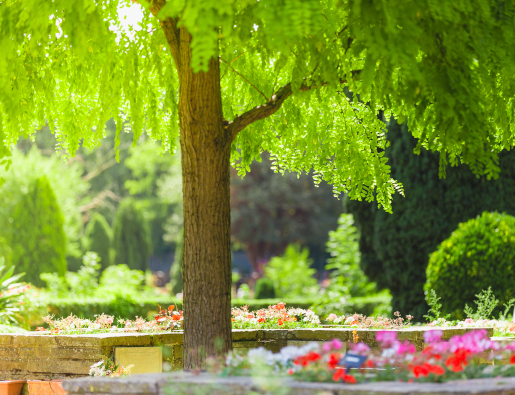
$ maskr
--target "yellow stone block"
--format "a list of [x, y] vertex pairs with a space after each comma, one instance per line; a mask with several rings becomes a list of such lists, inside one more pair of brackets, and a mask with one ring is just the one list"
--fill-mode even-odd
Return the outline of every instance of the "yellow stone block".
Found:
[[115, 354], [116, 362], [121, 364], [122, 366], [126, 367], [130, 365], [134, 365], [131, 370], [131, 374], [150, 373], [162, 373], [162, 367], [163, 359], [161, 347], [115, 347]]

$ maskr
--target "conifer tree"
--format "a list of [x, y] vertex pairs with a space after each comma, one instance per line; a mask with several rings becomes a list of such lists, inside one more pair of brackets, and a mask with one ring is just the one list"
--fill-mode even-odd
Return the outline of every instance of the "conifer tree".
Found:
[[24, 280], [40, 287], [46, 285], [40, 278], [40, 273], [56, 273], [61, 276], [65, 274], [67, 267], [65, 258], [66, 246], [66, 240], [63, 228], [64, 219], [52, 189], [47, 178], [44, 176], [37, 179], [27, 194], [23, 195], [14, 208], [10, 221], [12, 225], [7, 230], [7, 243], [12, 249], [12, 256], [11, 261], [15, 268], [15, 273], [25, 273]]
[[152, 244], [150, 231], [148, 223], [142, 212], [138, 207], [133, 199], [127, 198], [122, 201], [117, 209], [113, 226], [113, 247], [115, 251], [114, 264], [127, 264], [132, 270], [147, 270], [148, 262], [152, 252]]
[[[408, 122], [411, 133], [418, 139], [417, 153], [422, 146], [440, 152], [440, 174], [444, 175], [446, 164], [467, 163], [475, 173], [495, 178], [498, 173], [498, 152], [513, 147], [513, 98], [515, 90], [515, 59], [513, 27], [515, 3], [499, 0], [461, 0], [438, 2], [431, 0], [266, 0], [256, 1], [90, 0], [78, 3], [65, 0], [8, 0], [0, 6], [0, 158], [5, 159], [19, 135], [31, 135], [47, 123], [59, 139], [59, 148], [73, 155], [81, 142], [91, 148], [100, 145], [106, 120], [115, 117], [118, 137], [125, 124], [131, 126], [135, 143], [143, 132], [162, 142], [163, 149], [173, 152], [180, 133], [184, 211], [183, 279], [184, 283], [184, 364], [187, 369], [203, 365], [203, 356], [228, 351], [232, 346], [230, 304], [231, 276], [229, 166], [234, 162], [242, 175], [263, 149], [270, 153], [275, 171], [313, 172], [316, 183], [323, 179], [333, 185], [336, 193], [347, 192], [352, 199], [376, 200], [389, 212], [391, 196], [403, 187], [392, 178], [385, 154], [384, 124], [376, 117], [379, 110]], [[125, 29], [119, 13], [120, 5], [136, 7], [143, 6], [143, 17], [136, 29]], [[355, 99], [349, 101], [344, 93], [351, 91]]]
[[85, 229], [85, 236], [84, 249], [87, 251], [91, 251], [96, 253], [100, 259], [101, 271], [105, 270], [111, 263], [110, 251], [111, 249], [113, 237], [113, 232], [104, 216], [99, 213], [94, 213]]

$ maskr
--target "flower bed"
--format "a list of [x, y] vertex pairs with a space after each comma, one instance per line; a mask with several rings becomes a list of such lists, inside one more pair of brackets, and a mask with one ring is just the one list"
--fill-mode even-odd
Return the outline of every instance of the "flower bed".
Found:
[[[262, 348], [251, 350], [245, 355], [236, 350], [228, 354], [224, 361], [212, 360], [210, 365], [212, 371], [226, 376], [247, 374], [250, 372], [255, 375], [268, 376], [276, 375], [281, 376], [291, 375], [296, 379], [302, 381], [331, 382], [343, 382], [353, 384], [358, 382], [385, 381], [419, 381], [440, 382], [468, 378], [515, 377], [515, 342], [503, 343], [491, 340], [488, 335], [484, 329], [453, 336], [448, 340], [442, 340], [444, 332], [440, 330], [432, 330], [424, 332], [425, 347], [419, 352], [411, 341], [398, 339], [398, 331], [376, 331], [376, 340], [380, 346], [378, 352], [372, 352], [371, 348], [363, 342], [351, 343], [346, 351], [343, 344], [338, 338], [324, 343], [310, 343], [300, 347], [291, 346], [283, 348], [276, 354]], [[492, 365], [496, 360], [510, 360], [510, 365]], [[486, 359], [487, 365], [476, 362]]]

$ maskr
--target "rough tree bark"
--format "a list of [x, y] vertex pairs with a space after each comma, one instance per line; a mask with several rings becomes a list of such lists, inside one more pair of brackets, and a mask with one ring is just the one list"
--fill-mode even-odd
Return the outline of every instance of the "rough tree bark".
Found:
[[186, 369], [203, 366], [204, 356], [229, 351], [232, 347], [230, 307], [231, 301], [230, 205], [230, 159], [231, 137], [224, 126], [222, 109], [219, 66], [218, 58], [210, 59], [208, 72], [193, 73], [189, 66], [191, 54], [190, 45], [191, 35], [182, 27], [180, 33], [180, 84], [179, 109], [184, 211], [183, 281], [184, 285], [184, 365]]

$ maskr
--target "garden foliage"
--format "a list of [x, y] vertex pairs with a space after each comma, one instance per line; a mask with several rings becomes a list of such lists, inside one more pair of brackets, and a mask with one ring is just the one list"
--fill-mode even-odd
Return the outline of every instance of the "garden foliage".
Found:
[[121, 202], [117, 210], [113, 226], [113, 247], [115, 251], [115, 264], [127, 264], [131, 269], [138, 270], [146, 270], [148, 264], [148, 260], [152, 252], [152, 244], [150, 231], [148, 222], [142, 211], [133, 199], [128, 198]]
[[[80, 247], [80, 239], [82, 232], [82, 219], [80, 207], [84, 202], [83, 196], [88, 188], [88, 183], [81, 179], [81, 175], [83, 171], [81, 164], [77, 161], [66, 165], [58, 155], [46, 156], [34, 146], [25, 153], [17, 148], [13, 150], [11, 159], [13, 164], [7, 172], [0, 165], [0, 176], [6, 181], [0, 188], [0, 237], [10, 230], [10, 221], [14, 207], [22, 196], [28, 193], [38, 178], [45, 176], [54, 193], [58, 205], [63, 215], [63, 229], [66, 236], [66, 255], [80, 258], [81, 254]], [[30, 231], [30, 223], [25, 223], [29, 227], [22, 232]]]
[[[501, 304], [505, 303], [515, 296], [513, 285], [515, 281], [515, 217], [505, 214], [486, 212], [476, 218], [460, 224], [450, 237], [443, 241], [435, 252], [430, 256], [425, 287], [427, 291], [434, 290], [441, 299], [443, 313], [450, 313], [458, 318], [462, 318], [462, 311], [467, 303], [470, 307], [480, 292], [491, 287]], [[491, 315], [486, 311], [494, 309], [482, 302], [483, 309], [479, 311], [480, 315]], [[491, 298], [486, 298], [490, 301], [488, 305], [492, 304]]]
[[276, 297], [274, 283], [272, 279], [266, 277], [260, 278], [256, 281], [254, 288], [254, 299], [272, 299]]
[[[346, 201], [347, 211], [353, 214], [360, 235], [361, 266], [368, 277], [381, 288], [388, 288], [392, 295], [392, 309], [411, 314], [419, 321], [427, 311], [423, 288], [426, 281], [426, 269], [429, 259], [429, 254], [436, 250], [439, 244], [455, 230], [459, 223], [475, 217], [485, 211], [504, 211], [515, 216], [515, 200], [511, 198], [515, 193], [515, 152], [502, 152], [499, 156], [499, 165], [502, 170], [498, 179], [490, 182], [484, 177], [477, 178], [466, 166], [450, 167], [446, 170], [446, 179], [439, 178], [439, 154], [422, 149], [419, 156], [411, 154], [417, 145], [417, 140], [410, 135], [407, 127], [392, 120], [388, 126], [387, 137], [390, 145], [385, 152], [392, 169], [392, 176], [403, 184], [406, 197], [396, 196], [392, 200], [393, 213], [389, 214], [377, 208], [375, 204], [364, 202]], [[490, 285], [486, 282], [482, 287], [472, 291], [471, 296]], [[464, 308], [464, 303], [460, 303], [460, 308]]]
[[85, 250], [95, 252], [98, 256], [102, 270], [104, 270], [111, 265], [111, 250], [113, 237], [113, 233], [104, 216], [99, 213], [94, 213], [85, 229], [84, 248]]
[[264, 275], [273, 282], [276, 294], [278, 298], [293, 297], [297, 297], [316, 294], [318, 290], [317, 280], [314, 276], [317, 270], [310, 268], [312, 261], [309, 257], [309, 249], [303, 248], [297, 244], [289, 244], [282, 256], [273, 257], [264, 268]]
[[12, 262], [16, 273], [26, 273], [24, 280], [38, 286], [43, 286], [44, 282], [40, 278], [40, 273], [54, 273], [63, 277], [67, 270], [67, 266], [65, 258], [66, 250], [66, 239], [63, 227], [64, 219], [54, 193], [46, 176], [42, 176], [35, 181], [26, 194], [22, 195], [14, 207], [9, 220], [10, 224], [7, 230], [7, 242], [12, 249]]

